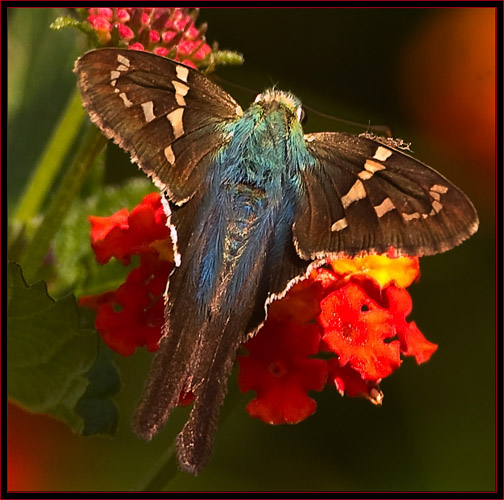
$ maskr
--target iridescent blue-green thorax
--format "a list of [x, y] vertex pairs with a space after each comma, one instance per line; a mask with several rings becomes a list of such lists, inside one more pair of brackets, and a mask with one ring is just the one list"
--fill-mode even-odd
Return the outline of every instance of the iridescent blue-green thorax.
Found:
[[224, 179], [239, 183], [243, 182], [265, 190], [270, 196], [281, 195], [280, 190], [294, 188], [299, 184], [298, 177], [300, 169], [313, 161], [305, 146], [302, 127], [300, 121], [302, 110], [300, 101], [289, 93], [273, 90], [269, 90], [257, 96], [254, 102], [242, 115], [225, 127], [231, 139], [229, 143], [221, 152], [221, 165], [225, 166]]

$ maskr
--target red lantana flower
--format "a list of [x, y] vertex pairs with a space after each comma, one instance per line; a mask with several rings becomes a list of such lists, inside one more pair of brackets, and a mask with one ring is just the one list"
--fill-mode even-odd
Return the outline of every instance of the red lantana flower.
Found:
[[[402, 356], [413, 356], [419, 364], [428, 360], [438, 346], [426, 340], [414, 322], [406, 321], [413, 306], [406, 288], [419, 277], [418, 258], [403, 257], [393, 258], [389, 255], [374, 255], [350, 259], [333, 260], [313, 269], [306, 278], [293, 286], [283, 298], [270, 304], [267, 320], [254, 338], [245, 343], [248, 354], [239, 357], [239, 387], [242, 392], [255, 391], [256, 395], [246, 407], [250, 415], [271, 424], [296, 423], [314, 413], [317, 404], [309, 395], [309, 391], [321, 391], [327, 383], [334, 386], [341, 395], [365, 397], [375, 404], [382, 404], [383, 394], [379, 387], [380, 382], [400, 367]], [[173, 248], [159, 194], [155, 193], [145, 197], [139, 205], [129, 212], [124, 209], [109, 217], [90, 217], [92, 245], [99, 263], [105, 264], [113, 256], [125, 264], [129, 263], [132, 255], [140, 255], [140, 265], [130, 272], [124, 284], [117, 289], [95, 296], [82, 297], [80, 303], [97, 310], [96, 327], [107, 344], [122, 355], [132, 354], [137, 347], [145, 346], [150, 352], [157, 349], [164, 322], [163, 294], [173, 263]], [[191, 402], [191, 394], [182, 394], [180, 404]]]
[[104, 46], [126, 46], [131, 49], [151, 52], [181, 62], [186, 65], [195, 68], [211, 53], [211, 48], [205, 41], [204, 28], [196, 28], [194, 23], [197, 16], [197, 10], [185, 8], [89, 8], [87, 21], [96, 32], [99, 42]]
[[329, 376], [329, 380], [332, 380], [337, 390], [341, 396], [346, 395], [350, 397], [365, 397], [374, 404], [380, 405], [383, 398], [383, 394], [379, 388], [377, 381], [364, 380], [361, 376], [359, 372], [350, 367], [350, 365], [341, 366], [337, 358], [328, 359]]
[[90, 217], [92, 247], [99, 263], [104, 264], [114, 257], [128, 265], [133, 255], [140, 255], [140, 265], [131, 271], [125, 281], [117, 290], [105, 292], [99, 295], [82, 297], [79, 305], [93, 308], [97, 311], [95, 325], [107, 345], [124, 356], [133, 354], [137, 347], [146, 346], [149, 351], [157, 350], [164, 321], [164, 305], [163, 296], [170, 271], [173, 266], [173, 249], [159, 193], [146, 195], [141, 203], [130, 212], [124, 209], [108, 217]]
[[405, 319], [410, 313], [412, 309], [412, 301], [410, 296], [406, 290], [393, 286], [389, 286], [384, 292], [384, 299], [389, 311], [393, 316], [398, 336], [401, 346], [401, 352], [407, 356], [414, 356], [418, 364], [428, 361], [437, 348], [437, 346], [427, 340], [419, 330], [415, 322], [408, 323]]
[[350, 281], [331, 293], [322, 300], [321, 305], [322, 310], [318, 320], [324, 331], [323, 340], [329, 350], [338, 355], [338, 362], [341, 367], [348, 365], [362, 375], [362, 379], [375, 380], [381, 379], [391, 374], [401, 364], [399, 340], [392, 340], [396, 335], [392, 315], [369, 297], [359, 285]]
[[[166, 218], [160, 201], [160, 197], [156, 192], [145, 196], [139, 205], [129, 212], [123, 209], [109, 217], [90, 216], [92, 246], [99, 264], [105, 264], [112, 256], [118, 259], [124, 264], [129, 264], [132, 255], [157, 252], [159, 254], [161, 250], [156, 248], [155, 242], [161, 242], [169, 238], [169, 230], [166, 224]], [[173, 261], [172, 245], [165, 245], [163, 256], [164, 260]]]
[[[240, 365], [239, 386], [243, 392], [254, 388], [256, 395], [247, 408], [250, 415], [271, 423], [281, 423], [281, 415], [290, 415], [282, 421], [294, 423], [302, 420], [315, 411], [314, 400], [308, 412], [306, 400], [302, 403], [296, 391], [289, 387], [281, 377], [272, 377], [270, 373], [279, 359], [283, 366], [289, 366], [284, 359], [290, 355], [288, 350], [282, 357], [275, 348], [271, 349], [270, 365], [266, 362], [267, 344], [274, 344], [275, 332], [283, 332], [283, 341], [297, 342], [296, 337], [288, 335], [296, 324], [319, 330], [320, 343], [318, 349], [305, 354], [312, 361], [321, 361], [327, 364], [327, 382], [334, 385], [341, 395], [365, 397], [374, 404], [381, 404], [383, 396], [378, 384], [401, 365], [401, 356], [414, 356], [418, 363], [426, 362], [438, 346], [426, 340], [414, 323], [408, 323], [405, 318], [411, 311], [411, 298], [404, 288], [410, 285], [419, 275], [418, 258], [372, 255], [358, 258], [333, 260], [327, 265], [313, 270], [308, 278], [294, 286], [283, 299], [271, 305], [268, 318], [256, 337], [244, 345], [250, 351], [248, 356], [239, 358]], [[308, 390], [321, 390], [314, 384], [310, 387], [300, 384], [297, 389], [303, 389], [305, 397]], [[273, 330], [269, 324], [277, 325]], [[301, 372], [303, 365], [296, 368]]]
[[257, 395], [246, 407], [249, 414], [271, 424], [289, 423], [294, 424], [306, 418], [315, 412], [316, 402], [306, 395], [309, 390], [322, 391], [327, 379], [327, 365], [324, 360], [309, 358], [319, 351], [321, 332], [316, 324], [301, 325], [292, 321], [281, 322], [271, 318], [264, 326], [259, 334], [246, 343], [250, 355], [239, 357], [240, 371], [238, 382], [241, 391], [255, 390]]

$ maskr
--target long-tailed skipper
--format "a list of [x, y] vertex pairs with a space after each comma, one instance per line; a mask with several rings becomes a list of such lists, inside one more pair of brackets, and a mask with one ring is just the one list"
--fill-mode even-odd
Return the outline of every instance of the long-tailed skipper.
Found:
[[333, 132], [304, 134], [300, 121], [303, 113], [300, 101], [292, 94], [271, 89], [257, 96], [253, 104], [244, 112], [231, 96], [199, 72], [171, 60], [150, 53], [117, 49], [98, 49], [81, 56], [75, 66], [84, 105], [92, 120], [106, 135], [123, 148], [162, 191], [174, 246], [176, 267], [169, 280], [165, 298], [165, 324], [163, 336], [134, 419], [135, 431], [149, 440], [157, 433], [177, 404], [182, 391], [192, 391], [195, 398], [189, 419], [178, 438], [178, 459], [183, 470], [198, 474], [210, 456], [213, 436], [238, 346], [256, 333], [266, 319], [268, 305], [327, 259], [392, 251], [397, 255], [423, 256], [443, 252], [461, 243], [478, 229], [477, 213], [468, 198], [443, 176], [400, 150], [398, 142], [363, 134], [359, 136]]

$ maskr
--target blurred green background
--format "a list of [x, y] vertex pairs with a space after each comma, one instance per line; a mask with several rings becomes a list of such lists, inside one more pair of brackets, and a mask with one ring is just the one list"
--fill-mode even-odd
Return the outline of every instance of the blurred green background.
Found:
[[[375, 407], [363, 399], [342, 398], [330, 388], [314, 395], [319, 405], [316, 414], [299, 425], [274, 427], [250, 418], [244, 408], [252, 393], [246, 394], [218, 431], [212, 461], [198, 479], [181, 473], [167, 486], [173, 490], [423, 491], [434, 490], [489, 491], [495, 487], [495, 125], [494, 10], [488, 9], [202, 9], [198, 22], [208, 22], [207, 40], [218, 40], [220, 47], [244, 53], [244, 66], [218, 69], [217, 75], [260, 92], [271, 85], [294, 92], [306, 105], [328, 114], [364, 123], [389, 125], [395, 135], [411, 143], [415, 156], [440, 171], [467, 193], [478, 209], [482, 225], [474, 238], [446, 254], [421, 259], [421, 280], [410, 288], [415, 309], [410, 317], [439, 349], [428, 363], [420, 367], [408, 357], [398, 371], [381, 384], [385, 395], [383, 407]], [[9, 475], [11, 488], [33, 490], [132, 490], [148, 474], [182, 425], [187, 409], [177, 410], [162, 433], [147, 445], [130, 431], [130, 419], [152, 355], [140, 351], [132, 357], [117, 360], [124, 386], [116, 399], [122, 420], [115, 438], [81, 438], [73, 435], [65, 426], [45, 416], [30, 415], [12, 405], [9, 414]], [[15, 207], [30, 174], [74, 86], [73, 62], [87, 47], [83, 36], [75, 30], [51, 31], [49, 25], [63, 10], [9, 9], [9, 208]], [[344, 130], [362, 132], [308, 112], [307, 131]], [[255, 95], [222, 84], [245, 107]], [[136, 167], [125, 166], [124, 176], [137, 175]]]

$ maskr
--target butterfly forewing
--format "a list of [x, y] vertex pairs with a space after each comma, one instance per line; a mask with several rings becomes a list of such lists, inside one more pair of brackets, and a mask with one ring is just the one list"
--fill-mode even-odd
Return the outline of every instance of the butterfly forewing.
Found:
[[195, 188], [204, 181], [209, 167], [211, 154], [228, 140], [222, 126], [227, 120], [235, 119], [241, 110], [237, 103], [225, 92], [197, 71], [165, 58], [148, 53], [117, 49], [102, 49], [86, 53], [76, 62], [75, 71], [79, 77], [79, 85], [83, 98], [83, 103], [91, 118], [103, 131], [106, 135], [131, 154], [133, 159], [156, 183], [159, 188], [167, 191], [172, 201], [182, 203], [193, 195]]
[[365, 253], [385, 253], [393, 246], [397, 254], [421, 256], [443, 252], [457, 245], [474, 233], [478, 226], [477, 214], [471, 202], [459, 189], [435, 171], [396, 148], [394, 141], [376, 140], [367, 136], [356, 136], [340, 133], [319, 133], [306, 136], [307, 147], [315, 159], [314, 164], [302, 171], [303, 194], [298, 205], [294, 230], [294, 237], [297, 250], [302, 258], [313, 259], [333, 255], [355, 255]]

